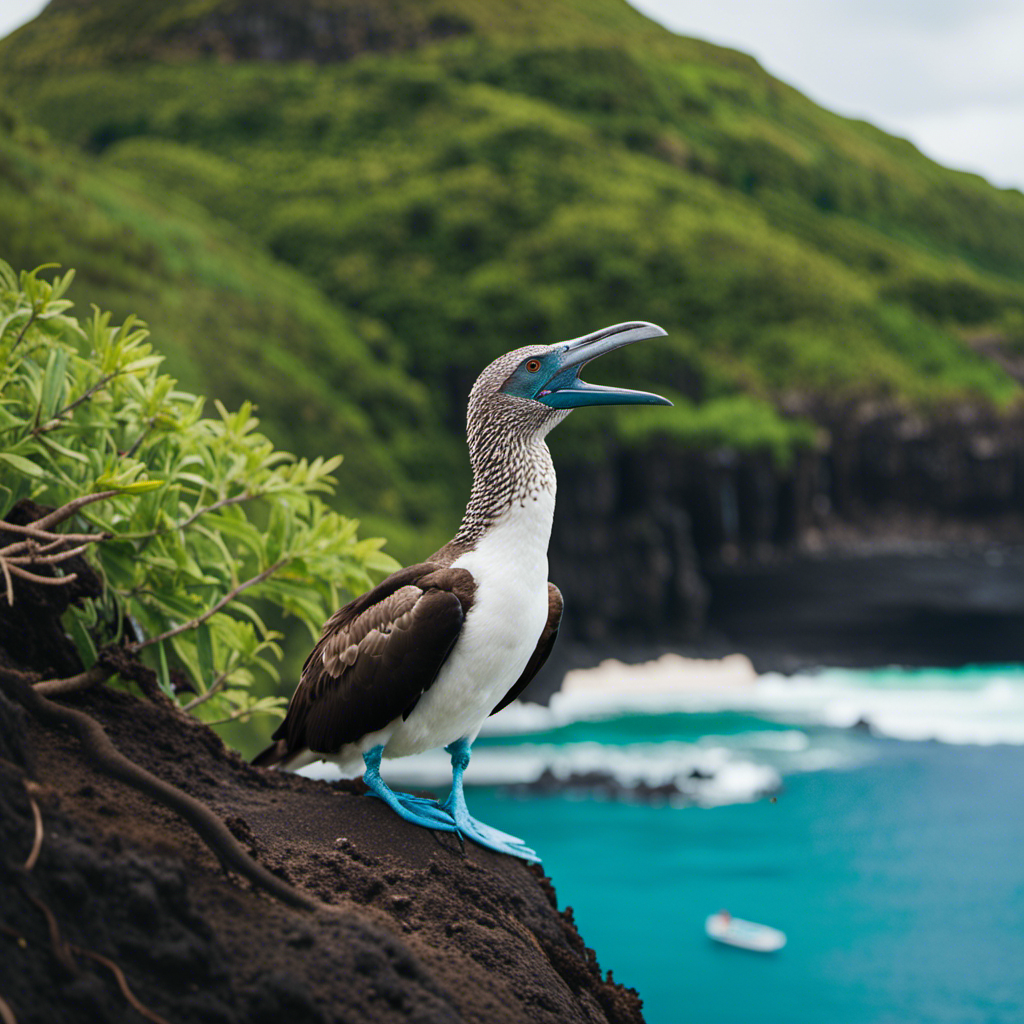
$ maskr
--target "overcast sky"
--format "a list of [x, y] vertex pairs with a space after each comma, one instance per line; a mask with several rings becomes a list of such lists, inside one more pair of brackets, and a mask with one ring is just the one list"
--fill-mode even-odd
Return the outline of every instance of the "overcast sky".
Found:
[[[1024, 2], [1017, 0], [657, 0], [632, 0], [635, 6], [675, 31], [701, 37], [751, 53], [772, 73], [836, 112], [863, 118], [914, 142], [924, 152], [945, 165], [980, 172], [997, 186], [1024, 188]], [[45, 7], [45, 0], [0, 0], [0, 38]]]

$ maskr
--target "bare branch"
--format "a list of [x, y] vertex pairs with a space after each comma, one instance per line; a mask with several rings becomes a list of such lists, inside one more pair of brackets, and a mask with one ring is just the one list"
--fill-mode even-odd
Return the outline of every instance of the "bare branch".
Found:
[[105, 491], [79, 497], [67, 503], [63, 506], [31, 524], [37, 529], [45, 530], [66, 520], [87, 505], [112, 497], [120, 493], [116, 488]]
[[[25, 538], [8, 543], [0, 548], [0, 569], [3, 575], [8, 605], [13, 607], [14, 595], [12, 575], [40, 585], [57, 586], [67, 585], [77, 578], [77, 573], [59, 577], [46, 577], [30, 572], [20, 567], [25, 565], [58, 564], [85, 551], [88, 545], [110, 538], [110, 533], [88, 534], [56, 534], [39, 526], [42, 519], [29, 526], [25, 526], [4, 522], [0, 523], [0, 532], [8, 531]], [[57, 547], [79, 541], [78, 546], [61, 551], [52, 551]], [[85, 503], [117, 492], [105, 492], [100, 496], [89, 495]], [[47, 519], [68, 509], [72, 502], [46, 517]], [[38, 540], [46, 541], [41, 546]]]
[[0, 559], [0, 564], [4, 565], [5, 571], [25, 580], [41, 585], [58, 586], [66, 585], [79, 578], [74, 573], [60, 577], [43, 577], [27, 571], [5, 559]]
[[166, 640], [195, 628], [207, 620], [236, 598], [240, 594], [251, 587], [263, 581], [288, 563], [289, 559], [281, 559], [269, 568], [239, 585], [229, 592], [214, 605], [201, 615], [160, 635], [141, 642], [130, 645], [132, 650], [138, 650]]
[[31, 872], [37, 862], [43, 840], [43, 825], [41, 813], [38, 804], [34, 798], [32, 788], [35, 784], [23, 779], [23, 781], [33, 814], [35, 829], [33, 845], [30, 853], [23, 867], [26, 872]]
[[198, 696], [184, 705], [182, 711], [190, 711], [194, 708], [206, 702], [218, 693], [223, 687], [230, 673], [225, 671], [218, 674], [214, 681], [208, 688], [206, 692]]
[[6, 596], [9, 607], [13, 605], [14, 601], [13, 584], [10, 572], [7, 565], [6, 560], [0, 557], [0, 570], [2, 570], [5, 582]]
[[47, 697], [84, 690], [104, 681], [114, 674], [113, 670], [105, 666], [98, 664], [86, 671], [66, 678], [44, 680], [34, 684], [34, 689], [39, 693]]
[[[10, 532], [39, 540], [43, 540], [53, 543], [60, 541], [69, 541], [80, 542], [92, 539], [108, 539], [112, 534], [57, 534], [48, 530], [40, 529], [36, 524], [26, 525], [20, 525], [0, 520], [0, 532]], [[0, 550], [7, 551], [10, 544]], [[11, 544], [22, 544], [23, 542], [11, 542]]]
[[27, 554], [5, 558], [10, 565], [41, 564], [57, 564], [69, 558], [82, 553], [89, 547], [88, 543], [83, 545], [60, 552], [48, 555], [44, 555], [38, 552], [31, 552]]

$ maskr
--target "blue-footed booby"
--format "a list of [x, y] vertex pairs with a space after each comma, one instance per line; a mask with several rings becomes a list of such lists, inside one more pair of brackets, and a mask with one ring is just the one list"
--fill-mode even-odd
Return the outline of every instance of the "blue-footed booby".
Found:
[[[463, 521], [454, 538], [425, 562], [399, 570], [331, 616], [306, 663], [274, 743], [254, 759], [256, 765], [298, 768], [320, 759], [335, 762], [348, 774], [362, 773], [367, 787], [405, 820], [431, 829], [456, 833], [486, 847], [532, 861], [540, 859], [523, 841], [479, 822], [469, 814], [463, 791], [463, 774], [470, 761], [470, 747], [486, 718], [513, 702], [543, 666], [557, 637], [562, 610], [562, 595], [548, 579], [547, 553], [555, 504], [556, 478], [545, 436], [576, 407], [619, 404], [672, 404], [652, 393], [588, 384], [578, 377], [582, 367], [602, 353], [667, 333], [652, 323], [628, 321], [563, 343], [522, 347], [497, 358], [478, 376], [469, 398], [466, 430], [474, 481]], [[451, 755], [453, 786], [445, 803], [391, 790], [380, 776], [380, 759], [411, 755], [440, 746]]]

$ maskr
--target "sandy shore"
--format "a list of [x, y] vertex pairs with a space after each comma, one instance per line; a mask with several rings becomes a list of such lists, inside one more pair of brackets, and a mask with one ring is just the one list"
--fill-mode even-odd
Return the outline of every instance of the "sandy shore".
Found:
[[757, 681], [758, 676], [750, 659], [744, 654], [732, 654], [719, 659], [703, 659], [689, 658], [673, 653], [667, 653], [653, 661], [635, 665], [630, 665], [614, 659], [603, 660], [596, 668], [571, 670], [565, 676], [561, 689], [562, 694], [599, 693], [620, 690], [627, 679], [631, 692], [656, 693], [670, 693], [682, 690], [702, 690], [721, 687], [750, 686]]

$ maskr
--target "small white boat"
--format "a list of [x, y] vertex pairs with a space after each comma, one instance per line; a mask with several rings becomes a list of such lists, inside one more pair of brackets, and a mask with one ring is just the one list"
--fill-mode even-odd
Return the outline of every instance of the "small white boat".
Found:
[[705, 926], [706, 934], [713, 940], [748, 950], [767, 953], [780, 950], [787, 942], [786, 935], [778, 929], [734, 917], [725, 911], [707, 916]]

